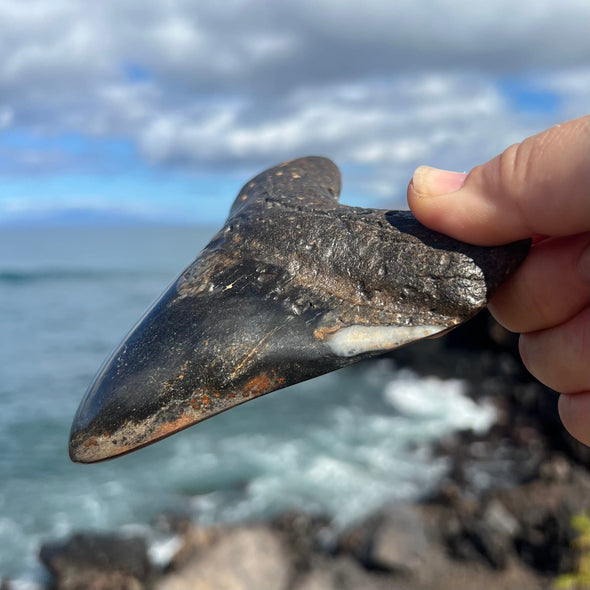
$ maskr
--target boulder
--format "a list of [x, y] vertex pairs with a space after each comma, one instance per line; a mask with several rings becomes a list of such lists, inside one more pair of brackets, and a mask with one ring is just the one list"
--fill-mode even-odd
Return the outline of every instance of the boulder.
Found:
[[415, 586], [408, 580], [404, 578], [398, 578], [388, 573], [367, 571], [359, 563], [349, 556], [340, 556], [332, 559], [326, 558], [318, 561], [313, 568], [300, 577], [293, 586], [293, 590], [414, 590]]
[[431, 551], [432, 545], [436, 542], [430, 524], [424, 517], [420, 507], [407, 503], [394, 503], [343, 531], [338, 538], [337, 549], [340, 554], [352, 556], [367, 569], [379, 572], [396, 574], [401, 576], [420, 575], [426, 566], [426, 560]]
[[243, 590], [247, 589], [266, 590], [286, 590], [292, 575], [290, 558], [280, 535], [269, 526], [255, 524], [236, 527], [229, 527], [220, 532], [215, 541], [210, 546], [203, 546], [201, 551], [195, 555], [192, 560], [180, 569], [162, 578], [155, 586], [155, 590]]
[[555, 455], [543, 464], [540, 472], [542, 477], [521, 486], [491, 490], [479, 497], [464, 495], [456, 483], [448, 483], [432, 494], [424, 505], [431, 515], [431, 528], [437, 531], [450, 557], [466, 563], [480, 563], [495, 570], [503, 570], [511, 563], [518, 561], [542, 575], [553, 576], [572, 570], [575, 566], [576, 552], [571, 548], [576, 534], [571, 525], [571, 520], [574, 515], [590, 510], [590, 473], [567, 462], [562, 455]]
[[272, 527], [280, 533], [290, 554], [293, 567], [295, 571], [302, 571], [310, 568], [312, 562], [317, 554], [333, 554], [336, 540], [336, 534], [328, 518], [299, 511], [291, 510], [283, 513], [274, 518], [272, 522]]
[[115, 534], [85, 533], [74, 534], [66, 542], [54, 542], [42, 544], [39, 557], [52, 576], [52, 587], [58, 590], [142, 590], [153, 576], [154, 571], [148, 557], [146, 541], [141, 538], [126, 538]]
[[539, 479], [521, 487], [497, 491], [497, 496], [520, 524], [514, 539], [516, 549], [521, 560], [537, 571], [553, 575], [572, 571], [576, 566], [576, 553], [572, 546], [577, 533], [571, 526], [571, 520], [574, 515], [590, 510], [590, 474], [585, 470], [573, 467], [568, 471], [567, 481], [562, 481], [553, 477], [547, 480]]
[[429, 542], [426, 535], [425, 525], [415, 507], [409, 504], [399, 504], [391, 507], [382, 513], [379, 525], [376, 527], [369, 550], [369, 561], [375, 568], [392, 571], [407, 572], [414, 572], [424, 567], [424, 562], [428, 549]]

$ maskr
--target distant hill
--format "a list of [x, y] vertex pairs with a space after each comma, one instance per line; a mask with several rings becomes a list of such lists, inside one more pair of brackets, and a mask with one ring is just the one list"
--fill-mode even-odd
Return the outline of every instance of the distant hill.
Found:
[[26, 211], [0, 216], [0, 227], [49, 227], [72, 226], [116, 226], [166, 224], [181, 225], [198, 223], [198, 220], [190, 220], [171, 217], [167, 218], [162, 216], [148, 215], [114, 209], [98, 209], [79, 207], [70, 208]]

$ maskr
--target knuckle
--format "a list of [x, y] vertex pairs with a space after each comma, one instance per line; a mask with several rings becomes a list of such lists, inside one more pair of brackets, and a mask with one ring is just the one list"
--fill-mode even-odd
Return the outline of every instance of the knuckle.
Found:
[[525, 142], [514, 144], [505, 150], [499, 157], [499, 168], [500, 182], [505, 193], [509, 193], [517, 204], [526, 193], [531, 180], [533, 151], [531, 148], [531, 142], [523, 141]]
[[507, 202], [512, 213], [518, 217], [521, 225], [525, 227], [531, 227], [529, 220], [531, 207], [530, 199], [536, 197], [531, 192], [531, 188], [538, 180], [539, 172], [535, 170], [535, 160], [538, 147], [530, 138], [520, 143], [513, 144], [497, 157], [496, 167], [497, 181], [499, 185], [500, 198], [502, 198]]

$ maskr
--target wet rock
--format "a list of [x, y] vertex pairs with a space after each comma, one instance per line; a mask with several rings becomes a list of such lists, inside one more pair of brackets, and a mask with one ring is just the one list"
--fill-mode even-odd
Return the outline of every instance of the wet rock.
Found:
[[[445, 502], [410, 506], [400, 505], [377, 514], [343, 532], [339, 540], [340, 553], [334, 560], [324, 559], [298, 580], [295, 590], [307, 590], [341, 588], [376, 588], [424, 590], [428, 589], [447, 590], [511, 590], [515, 588], [540, 589], [548, 588], [548, 578], [539, 575], [521, 562], [510, 536], [518, 534], [518, 520], [494, 498], [487, 501], [462, 496], [459, 490], [449, 491]], [[354, 580], [348, 587], [346, 579]]]
[[572, 544], [576, 533], [571, 527], [571, 519], [575, 514], [590, 510], [590, 473], [569, 463], [561, 455], [556, 455], [544, 463], [540, 472], [543, 476], [521, 486], [489, 490], [477, 496], [467, 492], [457, 483], [449, 481], [426, 500], [424, 509], [429, 511], [432, 529], [437, 530], [449, 556], [464, 563], [481, 564], [500, 571], [505, 569], [512, 563], [518, 562], [542, 575], [553, 576], [575, 569], [576, 556]]
[[164, 513], [158, 516], [156, 523], [157, 529], [165, 533], [174, 535], [174, 538], [178, 540], [178, 547], [169, 560], [167, 566], [164, 568], [166, 572], [175, 571], [182, 568], [193, 560], [200, 554], [209, 549], [219, 538], [222, 533], [222, 528], [215, 526], [200, 526], [188, 517], [184, 515], [179, 515], [172, 513]]
[[516, 517], [509, 512], [504, 505], [497, 498], [492, 498], [485, 506], [483, 512], [482, 519], [491, 531], [508, 539], [514, 538], [519, 529], [519, 523]]
[[272, 521], [272, 525], [281, 535], [290, 554], [293, 567], [295, 571], [303, 571], [309, 569], [317, 554], [331, 554], [335, 551], [336, 536], [328, 518], [297, 511], [288, 511], [279, 515]]
[[378, 515], [372, 515], [357, 522], [356, 522], [342, 531], [338, 536], [336, 542], [335, 549], [338, 554], [350, 555], [365, 566], [370, 567], [370, 552], [372, 539], [379, 524], [379, 519]]
[[142, 590], [155, 574], [148, 558], [146, 540], [139, 538], [126, 538], [113, 534], [79, 533], [70, 537], [67, 541], [43, 544], [40, 551], [40, 558], [52, 577], [52, 587], [56, 590]]
[[505, 568], [511, 556], [514, 552], [514, 540], [519, 528], [519, 524], [515, 517], [511, 514], [499, 500], [494, 498], [489, 501], [483, 502], [476, 514], [470, 519], [464, 519], [462, 533], [468, 539], [479, 554], [492, 568], [501, 570]]
[[576, 558], [573, 543], [576, 533], [571, 526], [571, 520], [574, 515], [590, 510], [590, 474], [585, 470], [573, 467], [567, 481], [537, 480], [521, 487], [497, 491], [497, 496], [519, 522], [519, 529], [514, 538], [516, 550], [522, 561], [539, 572], [555, 574], [571, 571], [576, 568]]
[[155, 586], [155, 590], [242, 590], [246, 589], [267, 590], [286, 590], [292, 575], [290, 557], [279, 534], [266, 525], [247, 525], [227, 529], [220, 531], [219, 538], [208, 547], [204, 547], [184, 567], [160, 580]]
[[566, 458], [562, 455], [556, 454], [541, 464], [539, 470], [539, 478], [547, 482], [566, 483], [572, 481], [574, 470]]
[[299, 579], [293, 587], [293, 590], [412, 590], [416, 589], [409, 580], [402, 578], [396, 578], [387, 574], [367, 571], [355, 560], [349, 556], [341, 556], [334, 559], [324, 559], [320, 561], [309, 571]]
[[436, 571], [439, 556], [446, 554], [446, 549], [441, 543], [435, 528], [438, 524], [438, 517], [434, 518], [424, 507], [408, 503], [395, 503], [381, 510], [375, 514], [343, 531], [338, 538], [337, 548], [339, 556], [351, 556], [365, 569], [375, 574], [389, 575], [390, 584], [400, 581], [405, 582], [400, 587], [405, 587], [431, 582], [430, 572]]
[[413, 572], [424, 567], [429, 543], [426, 535], [424, 523], [415, 507], [409, 504], [396, 504], [381, 514], [380, 522], [375, 531], [370, 544], [369, 555], [369, 562], [376, 568], [392, 571], [405, 572]]
[[461, 534], [466, 542], [470, 543], [476, 553], [484, 559], [492, 568], [501, 570], [505, 568], [508, 560], [509, 555], [513, 550], [513, 546], [510, 537], [500, 534], [496, 531], [484, 520], [479, 521], [475, 520], [464, 524], [461, 530]]

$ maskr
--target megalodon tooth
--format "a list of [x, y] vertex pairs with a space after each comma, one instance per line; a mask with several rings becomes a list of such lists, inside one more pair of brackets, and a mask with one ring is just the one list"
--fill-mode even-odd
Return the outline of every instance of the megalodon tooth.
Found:
[[255, 177], [240, 190], [223, 228], [152, 306], [106, 361], [90, 386], [73, 421], [69, 449], [73, 461], [87, 463], [105, 460], [138, 449], [251, 399], [422, 339], [443, 333], [463, 323], [485, 307], [490, 296], [524, 259], [530, 246], [528, 240], [497, 247], [479, 247], [463, 243], [425, 228], [407, 211], [389, 211], [339, 205], [340, 173], [330, 160], [320, 157], [306, 157], [281, 164]]

